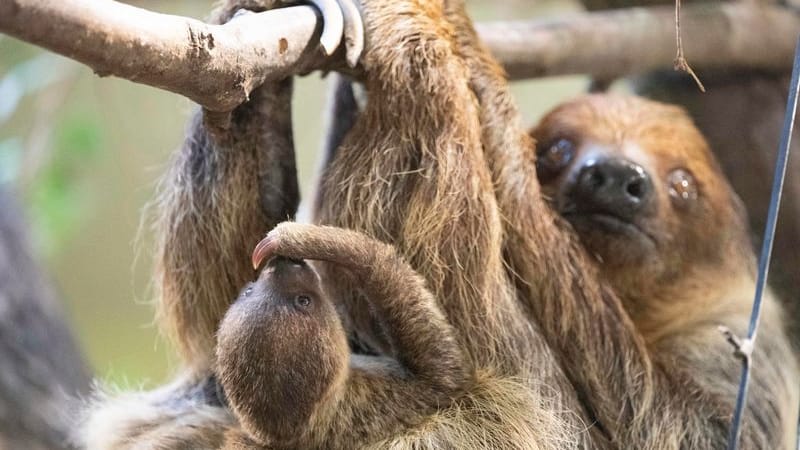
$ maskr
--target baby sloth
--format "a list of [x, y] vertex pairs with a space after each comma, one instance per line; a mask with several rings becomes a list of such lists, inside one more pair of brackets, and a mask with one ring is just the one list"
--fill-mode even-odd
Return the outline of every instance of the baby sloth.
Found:
[[[260, 445], [272, 448], [345, 448], [354, 442], [367, 443], [390, 436], [402, 428], [421, 422], [424, 417], [447, 405], [462, 389], [467, 377], [466, 364], [453, 332], [421, 277], [397, 255], [394, 248], [359, 233], [332, 227], [282, 223], [258, 244], [253, 254], [254, 267], [269, 261], [258, 279], [245, 288], [239, 299], [231, 306], [219, 328], [217, 346], [217, 376], [233, 412], [239, 420], [244, 433], [228, 436], [228, 447]], [[326, 286], [312, 266], [303, 260], [317, 260], [347, 269], [358, 279], [392, 347], [393, 357], [357, 355], [350, 353], [344, 330]]]

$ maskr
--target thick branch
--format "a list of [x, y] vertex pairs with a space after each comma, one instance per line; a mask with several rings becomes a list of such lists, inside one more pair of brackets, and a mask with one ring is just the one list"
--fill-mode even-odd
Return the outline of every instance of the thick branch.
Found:
[[[156, 13], [108, 0], [0, 0], [0, 31], [38, 45], [86, 64], [102, 75], [112, 75], [179, 93], [214, 111], [227, 111], [241, 103], [252, 89], [268, 79], [276, 79], [294, 71], [305, 58], [322, 57], [317, 49], [321, 20], [313, 7], [299, 6], [240, 17], [225, 25], [209, 25], [193, 19]], [[479, 25], [480, 34], [491, 50], [506, 67], [512, 79], [568, 74], [588, 74], [600, 79], [611, 79], [628, 74], [671, 67], [675, 52], [673, 11], [670, 7], [628, 9], [577, 15], [555, 21], [505, 22]], [[800, 35], [800, 18], [785, 7], [738, 3], [705, 3], [685, 6], [682, 15], [683, 38], [686, 43], [686, 54], [697, 70], [717, 68], [740, 68], [782, 72], [788, 70], [791, 62], [795, 36]]]
[[[549, 22], [516, 22], [478, 25], [481, 36], [496, 57], [503, 63], [512, 79], [517, 79], [568, 74], [589, 74], [601, 79], [611, 79], [626, 75], [671, 67], [676, 50], [675, 41], [674, 8], [669, 7], [627, 9], [578, 15]], [[790, 69], [796, 37], [800, 32], [800, 18], [788, 9], [777, 6], [761, 6], [751, 3], [702, 3], [683, 6], [681, 24], [686, 56], [697, 70], [724, 68], [753, 69], [784, 72]]]
[[275, 79], [286, 75], [307, 55], [316, 50], [321, 28], [316, 10], [309, 6], [299, 6], [239, 17], [224, 25], [210, 25], [194, 19], [157, 13], [109, 0], [0, 0], [0, 31], [88, 65], [100, 76], [110, 75], [157, 87], [183, 95], [214, 111], [229, 111], [244, 101], [252, 90], [268, 79]]

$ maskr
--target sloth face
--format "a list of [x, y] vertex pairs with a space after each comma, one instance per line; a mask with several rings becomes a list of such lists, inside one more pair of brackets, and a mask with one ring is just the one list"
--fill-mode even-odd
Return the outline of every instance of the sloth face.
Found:
[[745, 223], [743, 209], [724, 178], [704, 139], [684, 112], [678, 108], [634, 97], [592, 95], [564, 104], [547, 115], [532, 133], [537, 142], [536, 169], [543, 193], [554, 208], [573, 228], [582, 243], [604, 268], [633, 274], [664, 275], [686, 269], [686, 264], [712, 262], [724, 257], [729, 241], [740, 238]]
[[[224, 388], [231, 405], [246, 430], [261, 441], [268, 442], [273, 439], [289, 442], [301, 435], [314, 413], [316, 406], [342, 376], [347, 366], [347, 347], [345, 335], [333, 305], [323, 288], [319, 276], [307, 262], [277, 257], [270, 260], [256, 281], [248, 285], [227, 312], [219, 328], [217, 339], [217, 375]], [[257, 379], [260, 383], [240, 383], [241, 379]]]
[[636, 262], [657, 250], [659, 236], [650, 219], [657, 215], [659, 203], [656, 182], [650, 171], [637, 161], [628, 157], [615, 146], [557, 135], [551, 142], [544, 142], [538, 153], [537, 164], [537, 175], [547, 188], [547, 194], [556, 210], [571, 224], [586, 246], [604, 259], [611, 257], [616, 262], [626, 259]]
[[248, 296], [254, 291], [263, 296], [267, 307], [281, 310], [285, 313], [297, 317], [300, 321], [304, 316], [318, 321], [323, 318], [328, 312], [326, 308], [330, 303], [322, 289], [319, 277], [315, 270], [304, 261], [277, 257], [269, 261], [269, 262], [257, 281], [249, 286], [250, 291], [246, 290], [244, 295]]

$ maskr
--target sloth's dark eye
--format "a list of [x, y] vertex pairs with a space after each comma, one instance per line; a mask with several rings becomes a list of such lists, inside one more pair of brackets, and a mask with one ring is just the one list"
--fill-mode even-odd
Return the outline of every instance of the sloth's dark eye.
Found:
[[309, 296], [303, 295], [297, 295], [299, 296], [295, 297], [294, 303], [296, 307], [303, 309], [308, 308], [311, 304], [311, 299]]
[[575, 146], [573, 142], [565, 138], [559, 138], [541, 147], [537, 153], [537, 159], [536, 164], [537, 172], [540, 182], [545, 183], [555, 178], [568, 166], [575, 156]]
[[686, 207], [698, 198], [698, 193], [697, 184], [692, 174], [684, 169], [680, 168], [672, 171], [668, 174], [667, 181], [668, 192], [673, 204], [677, 207]]

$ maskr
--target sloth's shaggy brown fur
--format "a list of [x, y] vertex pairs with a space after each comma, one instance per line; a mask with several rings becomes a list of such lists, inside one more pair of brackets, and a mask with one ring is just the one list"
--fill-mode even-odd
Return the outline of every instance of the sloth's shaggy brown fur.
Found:
[[[360, 122], [332, 167], [343, 168], [328, 175], [326, 187], [342, 182], [342, 192], [349, 196], [340, 211], [343, 215], [356, 214], [387, 234], [370, 233], [388, 242], [404, 242], [397, 247], [423, 275], [456, 333], [456, 340], [466, 355], [472, 383], [453, 404], [381, 442], [351, 442], [345, 447], [364, 446], [407, 448], [559, 448], [574, 446], [585, 434], [577, 399], [536, 330], [516, 302], [501, 261], [499, 219], [481, 149], [475, 99], [467, 85], [465, 66], [453, 53], [454, 28], [444, 20], [441, 5], [431, 1], [366, 1], [367, 43], [364, 61], [365, 78], [370, 81], [370, 98], [385, 98], [387, 102], [370, 102], [373, 118]], [[95, 448], [124, 448], [139, 444], [160, 448], [217, 446], [227, 432], [230, 442], [245, 443], [231, 416], [211, 391], [195, 387], [207, 384], [214, 330], [235, 296], [234, 287], [255, 274], [244, 265], [244, 248], [251, 246], [279, 214], [292, 215], [295, 191], [291, 160], [287, 89], [280, 84], [261, 87], [270, 97], [257, 95], [233, 114], [232, 130], [211, 135], [198, 119], [166, 188], [164, 240], [161, 272], [164, 279], [162, 319], [174, 333], [191, 368], [177, 383], [154, 392], [123, 395], [95, 407], [84, 428], [84, 440]], [[361, 337], [371, 334], [360, 327], [366, 310], [358, 308], [360, 296], [355, 295], [343, 318]], [[323, 222], [334, 222], [334, 197], [325, 198]], [[381, 334], [372, 340], [375, 351], [394, 354]], [[358, 166], [347, 166], [347, 158], [360, 155], [369, 159]], [[359, 192], [369, 195], [360, 206], [351, 207]], [[258, 168], [281, 183], [269, 185], [270, 178], [257, 178]], [[265, 214], [252, 214], [259, 202], [268, 207]], [[415, 88], [436, 94], [424, 98]], [[353, 296], [344, 282], [339, 290]], [[362, 176], [378, 178], [364, 185]]]
[[[406, 448], [723, 448], [735, 396], [739, 364], [715, 326], [723, 324], [743, 334], [753, 285], [752, 258], [734, 196], [708, 154], [705, 142], [681, 112], [653, 104], [606, 99], [582, 100], [553, 112], [534, 133], [538, 136], [567, 129], [579, 136], [632, 137], [653, 162], [649, 169], [659, 173], [676, 157], [691, 167], [702, 186], [707, 215], [684, 218], [665, 208], [659, 210], [664, 242], [650, 256], [661, 263], [626, 266], [597, 264], [572, 230], [543, 199], [535, 173], [533, 141], [524, 130], [500, 69], [478, 41], [460, 1], [410, 0], [364, 0], [367, 45], [362, 68], [368, 103], [325, 172], [321, 189], [318, 222], [353, 229], [393, 246], [424, 279], [452, 328], [473, 380], [452, 404], [378, 441], [336, 442], [343, 447]], [[206, 269], [188, 271], [174, 292], [175, 303], [165, 313], [195, 368], [189, 381], [157, 393], [134, 395], [130, 412], [112, 402], [93, 416], [94, 423], [115, 426], [113, 437], [100, 427], [94, 437], [119, 449], [146, 442], [156, 448], [216, 445], [227, 438], [230, 448], [250, 446], [253, 442], [206, 390], [191, 390], [211, 367], [214, 330], [244, 279], [255, 276], [244, 264], [246, 251], [238, 239], [219, 241], [232, 233], [252, 246], [274, 215], [254, 226], [226, 221], [228, 217], [243, 217], [265, 195], [255, 186], [235, 192], [238, 210], [221, 211], [209, 203], [167, 203], [171, 215], [194, 213], [198, 226], [190, 237], [171, 226], [167, 240], [176, 246], [210, 244], [213, 254], [187, 252], [182, 264], [163, 266], [164, 276], [177, 277], [185, 267]], [[785, 445], [794, 426], [798, 370], [782, 330], [779, 308], [768, 298], [756, 355], [742, 448], [777, 448]], [[335, 265], [321, 265], [323, 278], [340, 280], [333, 287], [346, 327], [376, 352], [394, 356], [393, 343], [374, 325], [385, 319], [371, 310], [355, 278], [338, 275]], [[198, 192], [217, 197], [207, 183], [245, 183], [254, 181], [255, 168], [247, 166], [239, 173], [194, 180]], [[252, 122], [266, 128], [239, 128], [262, 139], [273, 122], [257, 120], [272, 108], [289, 108], [283, 101], [249, 111]], [[261, 185], [264, 192], [294, 192], [290, 189]], [[258, 151], [268, 151], [270, 142], [263, 139]], [[241, 260], [227, 266], [230, 255]], [[195, 414], [189, 405], [202, 405]]]
[[[504, 263], [502, 222], [481, 140], [481, 112], [470, 84], [470, 70], [456, 39], [471, 26], [458, 5], [449, 3], [447, 11], [437, 1], [399, 1], [391, 2], [364, 2], [367, 46], [363, 62], [367, 104], [323, 175], [318, 222], [356, 230], [393, 245], [425, 279], [453, 327], [475, 373], [480, 373], [485, 387], [499, 386], [493, 400], [501, 414], [483, 437], [465, 433], [468, 424], [481, 422], [481, 405], [459, 413], [466, 429], [454, 434], [458, 424], [432, 422], [419, 432], [394, 436], [383, 444], [402, 448], [420, 446], [529, 448], [566, 446], [563, 436], [573, 434], [572, 446], [597, 435], [593, 441], [602, 443], [602, 435], [583, 421], [583, 411], [572, 388], [517, 296]], [[357, 337], [382, 353], [391, 352], [391, 345], [369, 325], [378, 320], [365, 305], [346, 309]], [[541, 427], [516, 413], [520, 407], [527, 409], [529, 417], [557, 419], [558, 429]], [[516, 393], [501, 388], [511, 380], [525, 388]], [[464, 17], [457, 28], [444, 15]], [[347, 305], [359, 305], [358, 290], [353, 288], [355, 297]], [[437, 417], [455, 417], [447, 409]]]

